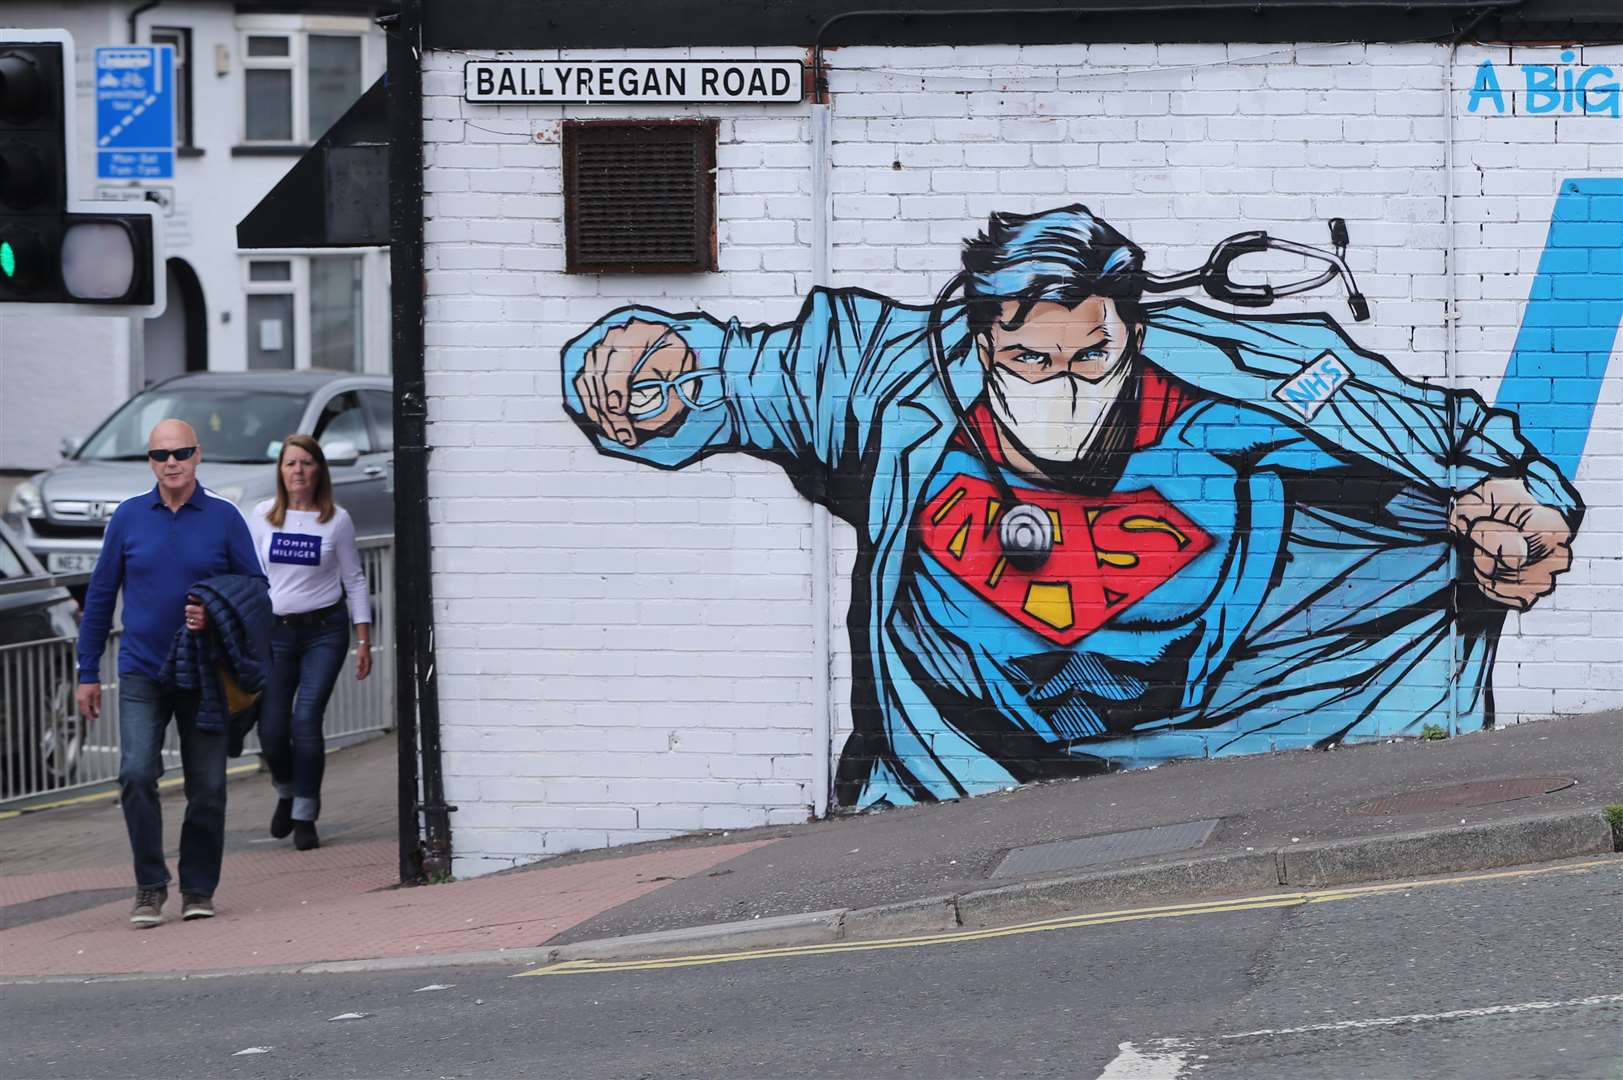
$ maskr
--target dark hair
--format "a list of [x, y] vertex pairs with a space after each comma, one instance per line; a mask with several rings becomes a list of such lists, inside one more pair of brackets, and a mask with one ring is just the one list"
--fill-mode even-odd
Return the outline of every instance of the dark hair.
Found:
[[1143, 251], [1080, 203], [1034, 214], [993, 213], [984, 233], [965, 243], [962, 257], [964, 289], [971, 335], [978, 336], [988, 333], [1003, 304], [1013, 300], [1022, 304], [1012, 324], [1022, 324], [1034, 304], [1046, 301], [1073, 307], [1092, 296], [1113, 298], [1125, 322], [1141, 322]]
[[273, 506], [265, 515], [267, 521], [279, 528], [283, 526], [289, 503], [289, 496], [281, 470], [282, 463], [289, 449], [301, 449], [311, 456], [317, 466], [317, 477], [312, 499], [318, 512], [318, 522], [324, 523], [330, 520], [336, 511], [329, 468], [323, 451], [318, 441], [308, 435], [292, 434], [285, 439], [278, 455], [276, 471], [276, 486], [277, 492]]

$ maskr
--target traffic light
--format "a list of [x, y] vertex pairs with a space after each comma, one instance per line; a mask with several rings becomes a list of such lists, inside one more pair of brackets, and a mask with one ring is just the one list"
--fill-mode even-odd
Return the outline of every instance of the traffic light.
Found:
[[121, 203], [86, 203], [73, 199], [75, 110], [72, 38], [63, 31], [0, 31], [0, 313], [27, 313], [157, 315], [164, 303], [161, 240], [152, 209]]

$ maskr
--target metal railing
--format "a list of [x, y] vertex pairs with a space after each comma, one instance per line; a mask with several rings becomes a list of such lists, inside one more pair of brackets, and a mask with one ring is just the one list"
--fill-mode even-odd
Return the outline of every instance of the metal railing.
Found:
[[[119, 762], [117, 655], [122, 632], [115, 626], [102, 659], [103, 700], [100, 718], [88, 725], [78, 713], [76, 703], [76, 640], [64, 638], [0, 646], [0, 803], [117, 780]], [[367, 681], [355, 681], [353, 659], [342, 670], [325, 714], [324, 733], [329, 742], [394, 727], [395, 656], [393, 646], [393, 542], [386, 538], [360, 540], [359, 548], [372, 599], [372, 671]], [[178, 734], [171, 724], [162, 750], [166, 770], [180, 767]], [[259, 750], [256, 730], [245, 743], [245, 757]], [[80, 584], [88, 574], [75, 581], [59, 577], [59, 584]]]

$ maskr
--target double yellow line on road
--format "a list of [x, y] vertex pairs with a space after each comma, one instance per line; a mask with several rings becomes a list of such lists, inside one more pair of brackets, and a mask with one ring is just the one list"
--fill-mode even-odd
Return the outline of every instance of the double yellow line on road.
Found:
[[[75, 797], [8, 810], [0, 811], [0, 821], [28, 814], [86, 804], [108, 799], [116, 799], [118, 795], [117, 787], [107, 790], [99, 791]], [[257, 763], [227, 767], [226, 774], [228, 778], [250, 774], [258, 771], [259, 767]], [[185, 778], [177, 776], [160, 781], [159, 790], [169, 790], [182, 786]]]
[[1547, 875], [1583, 873], [1605, 865], [1618, 865], [1617, 860], [1600, 860], [1591, 862], [1336, 889], [1297, 892], [1197, 903], [1142, 908], [1063, 917], [999, 928], [953, 931], [908, 937], [784, 947], [639, 960], [607, 961], [584, 959], [563, 961], [521, 972], [519, 976], [586, 974], [667, 970], [752, 960], [774, 959], [889, 950], [980, 941], [1027, 934], [1111, 924], [1328, 903], [1425, 888]]

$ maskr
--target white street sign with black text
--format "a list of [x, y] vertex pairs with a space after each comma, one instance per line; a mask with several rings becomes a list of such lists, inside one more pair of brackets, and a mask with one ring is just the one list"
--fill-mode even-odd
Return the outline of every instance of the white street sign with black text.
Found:
[[702, 103], [799, 103], [804, 97], [803, 65], [797, 61], [728, 61], [574, 60], [563, 59], [540, 61], [468, 61], [465, 66], [465, 100], [470, 102], [613, 103], [685, 102]]

